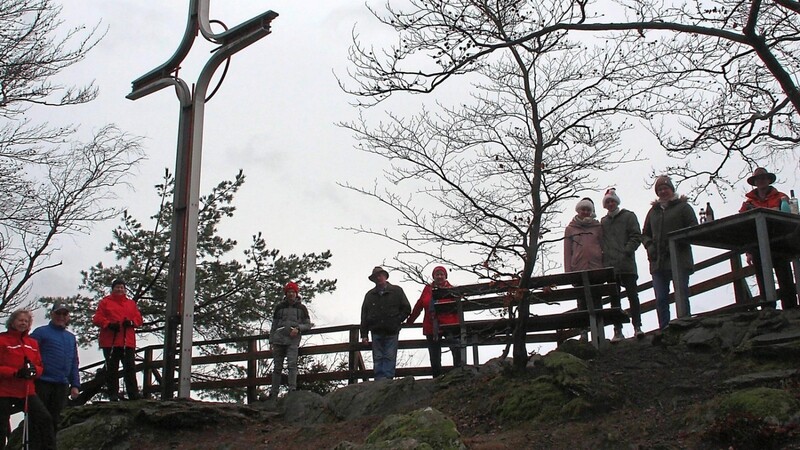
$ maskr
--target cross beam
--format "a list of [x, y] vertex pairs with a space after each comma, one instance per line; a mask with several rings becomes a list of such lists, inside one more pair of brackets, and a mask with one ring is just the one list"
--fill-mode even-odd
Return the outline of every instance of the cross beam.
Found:
[[[191, 386], [191, 368], [199, 204], [199, 194], [204, 111], [209, 83], [218, 66], [239, 51], [269, 34], [271, 21], [279, 15], [272, 11], [267, 11], [221, 33], [213, 33], [209, 19], [209, 0], [190, 0], [187, 22], [183, 37], [176, 51], [166, 62], [132, 82], [132, 92], [125, 97], [134, 100], [174, 85], [180, 106], [174, 192], [170, 247], [164, 335], [164, 365], [162, 383], [162, 399], [172, 399], [175, 389], [174, 379], [178, 329], [181, 335], [178, 397], [189, 398]], [[199, 75], [192, 92], [184, 81], [177, 77], [177, 71], [197, 38], [198, 32], [208, 41], [220, 45], [211, 51], [211, 56]]]

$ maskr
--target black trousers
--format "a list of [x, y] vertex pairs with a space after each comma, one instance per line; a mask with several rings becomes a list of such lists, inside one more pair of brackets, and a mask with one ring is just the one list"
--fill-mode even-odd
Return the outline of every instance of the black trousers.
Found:
[[[47, 409], [41, 400], [35, 395], [31, 395], [27, 397], [28, 403], [28, 433], [30, 450], [56, 450], [56, 442], [55, 433], [51, 417]], [[25, 398], [0, 397], [0, 449], [5, 449], [7, 439], [10, 432], [9, 425], [9, 419], [12, 414], [24, 411], [25, 403]]]
[[449, 347], [452, 355], [454, 368], [462, 366], [461, 349], [459, 345], [460, 341], [459, 337], [452, 335], [444, 335], [437, 338], [432, 335], [426, 335], [427, 344], [428, 348], [432, 371], [432, 376], [435, 378], [441, 375], [441, 358], [442, 346], [445, 345]]
[[[773, 255], [772, 260], [774, 271], [778, 282], [779, 290], [779, 296], [783, 310], [798, 307], [797, 292], [790, 262], [788, 258]], [[765, 290], [762, 264], [759, 253], [754, 251], [751, 255], [756, 274], [757, 283], [762, 297], [765, 296]], [[775, 302], [771, 302], [766, 306], [775, 308]]]
[[135, 349], [131, 347], [102, 348], [106, 364], [106, 384], [110, 400], [117, 400], [119, 395], [119, 363], [122, 362], [123, 368], [123, 376], [127, 393], [128, 399], [139, 399], [138, 385], [135, 370]]
[[[637, 288], [638, 290], [637, 281], [638, 277], [634, 274], [616, 274], [617, 289], [615, 294], [610, 295], [610, 305], [613, 307], [621, 308], [621, 288], [625, 288], [629, 303], [632, 325], [635, 326], [641, 327], [641, 308]], [[622, 324], [614, 324], [618, 325]]]
[[65, 406], [70, 389], [69, 385], [44, 381], [40, 380], [36, 380], [35, 384], [36, 388], [36, 393], [43, 403], [51, 416], [54, 429], [57, 432], [60, 422], [61, 416], [61, 412]]

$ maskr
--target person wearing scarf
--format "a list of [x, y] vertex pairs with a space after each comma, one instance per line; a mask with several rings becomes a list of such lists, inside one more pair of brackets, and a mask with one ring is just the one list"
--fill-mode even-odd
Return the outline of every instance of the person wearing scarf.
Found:
[[[603, 263], [601, 241], [602, 243], [602, 228], [600, 223], [596, 218], [594, 203], [590, 198], [582, 198], [575, 207], [576, 214], [566, 228], [564, 238], [564, 272], [570, 272], [600, 269], [604, 267]], [[578, 300], [578, 310], [587, 310], [586, 299], [581, 296]], [[581, 333], [581, 340], [585, 342], [588, 338], [588, 331], [584, 329]]]

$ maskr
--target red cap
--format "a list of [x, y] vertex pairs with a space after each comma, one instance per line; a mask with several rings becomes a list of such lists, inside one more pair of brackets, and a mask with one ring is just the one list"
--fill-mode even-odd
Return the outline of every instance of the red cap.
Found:
[[284, 289], [284, 293], [291, 291], [294, 291], [295, 293], [299, 293], [299, 288], [297, 284], [293, 282], [289, 282], [285, 285]]

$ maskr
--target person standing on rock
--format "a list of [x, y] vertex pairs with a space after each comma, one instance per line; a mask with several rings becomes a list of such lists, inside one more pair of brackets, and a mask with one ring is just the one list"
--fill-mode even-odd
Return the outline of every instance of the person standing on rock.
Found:
[[270, 335], [270, 347], [273, 357], [273, 371], [270, 398], [277, 398], [281, 383], [281, 379], [285, 359], [288, 372], [288, 391], [295, 391], [297, 387], [298, 361], [298, 353], [302, 333], [309, 331], [313, 326], [306, 306], [302, 304], [299, 294], [299, 286], [293, 282], [288, 282], [284, 288], [284, 298], [276, 307], [273, 314]]
[[[740, 213], [757, 208], [780, 209], [781, 202], [788, 199], [787, 195], [779, 191], [771, 185], [776, 181], [776, 175], [768, 172], [765, 168], [759, 167], [753, 173], [746, 182], [755, 188], [746, 194], [746, 198], [739, 211]], [[797, 292], [791, 266], [791, 255], [782, 254], [777, 247], [772, 252], [772, 262], [775, 274], [778, 281], [781, 304], [783, 310], [798, 307]], [[759, 291], [763, 298], [765, 294], [763, 271], [760, 254], [756, 251], [747, 253], [747, 263], [755, 266], [755, 273]], [[774, 309], [776, 306], [775, 302], [769, 302], [766, 307]]]
[[[580, 200], [575, 207], [576, 215], [566, 227], [564, 237], [564, 272], [570, 272], [590, 270], [603, 268], [602, 250], [601, 246], [602, 234], [602, 228], [600, 223], [596, 218], [595, 209], [593, 201], [587, 197]], [[578, 309], [583, 311], [587, 310], [586, 300], [582, 295], [578, 300]], [[582, 330], [580, 339], [585, 342], [588, 338], [588, 330]], [[614, 341], [621, 339], [621, 329], [620, 336], [614, 335]], [[595, 308], [599, 308], [603, 305], [594, 305]]]
[[28, 335], [32, 322], [32, 313], [27, 310], [16, 310], [11, 314], [6, 323], [7, 331], [0, 334], [0, 449], [5, 448], [6, 440], [10, 432], [9, 421], [11, 414], [26, 411], [29, 425], [28, 436], [30, 449], [56, 449], [55, 432], [50, 414], [42, 401], [37, 397], [34, 382], [44, 371], [37, 341]]
[[366, 293], [362, 306], [360, 331], [362, 342], [367, 343], [371, 333], [372, 343], [373, 367], [375, 380], [392, 379], [395, 373], [399, 336], [399, 332], [403, 323], [411, 312], [411, 306], [402, 288], [388, 283], [389, 273], [380, 266], [375, 266], [368, 279], [375, 283], [375, 287]]
[[694, 270], [693, 258], [690, 244], [683, 243], [677, 244], [685, 247], [685, 251], [681, 252], [683, 258], [675, 262], [684, 269], [684, 278], [680, 280], [673, 279], [670, 253], [667, 236], [670, 232], [699, 224], [693, 209], [685, 196], [676, 194], [674, 185], [670, 177], [666, 175], [657, 176], [654, 187], [657, 197], [646, 216], [642, 233], [642, 242], [647, 251], [656, 299], [657, 314], [659, 323], [659, 329], [665, 329], [668, 325], [670, 320], [669, 283], [679, 283], [687, 294], [683, 308], [690, 316], [690, 305], [688, 300], [689, 284], [689, 276]]
[[[453, 367], [459, 367], [463, 364], [458, 339], [458, 333], [452, 331], [446, 332], [441, 329], [441, 325], [459, 324], [458, 314], [454, 311], [448, 312], [435, 312], [435, 302], [432, 297], [434, 288], [447, 288], [452, 287], [447, 278], [447, 270], [442, 266], [438, 266], [433, 269], [432, 275], [433, 279], [432, 283], [426, 285], [406, 322], [408, 324], [412, 324], [424, 310], [423, 325], [423, 333], [426, 337], [433, 378], [441, 376], [441, 355], [443, 342], [448, 344], [453, 358]], [[453, 302], [453, 299], [442, 299], [437, 302]]]
[[53, 420], [53, 425], [56, 431], [60, 422], [61, 414], [68, 396], [73, 399], [77, 398], [80, 392], [79, 360], [75, 335], [66, 329], [70, 318], [70, 313], [68, 305], [61, 303], [57, 303], [51, 308], [49, 324], [37, 328], [30, 334], [38, 343], [44, 368], [44, 372], [40, 378], [36, 380], [35, 385], [37, 394], [47, 408]]
[[135, 400], [140, 398], [135, 369], [135, 357], [136, 339], [135, 328], [143, 325], [143, 319], [135, 301], [127, 297], [126, 284], [123, 280], [117, 279], [112, 282], [112, 292], [101, 300], [92, 319], [93, 323], [100, 327], [99, 338], [99, 345], [103, 352], [106, 363], [106, 382], [109, 401], [119, 401], [119, 380], [118, 373], [120, 360], [123, 365], [123, 375], [128, 399]]
[[[644, 335], [641, 329], [641, 313], [637, 282], [638, 277], [635, 252], [641, 243], [641, 229], [637, 217], [633, 212], [619, 207], [621, 201], [614, 188], [607, 190], [603, 198], [603, 207], [609, 212], [601, 219], [603, 260], [604, 266], [614, 268], [617, 287], [616, 293], [610, 296], [611, 307], [621, 308], [620, 288], [624, 286], [629, 303], [631, 317], [635, 336], [640, 338]], [[615, 324], [615, 336], [622, 335], [621, 324]]]

